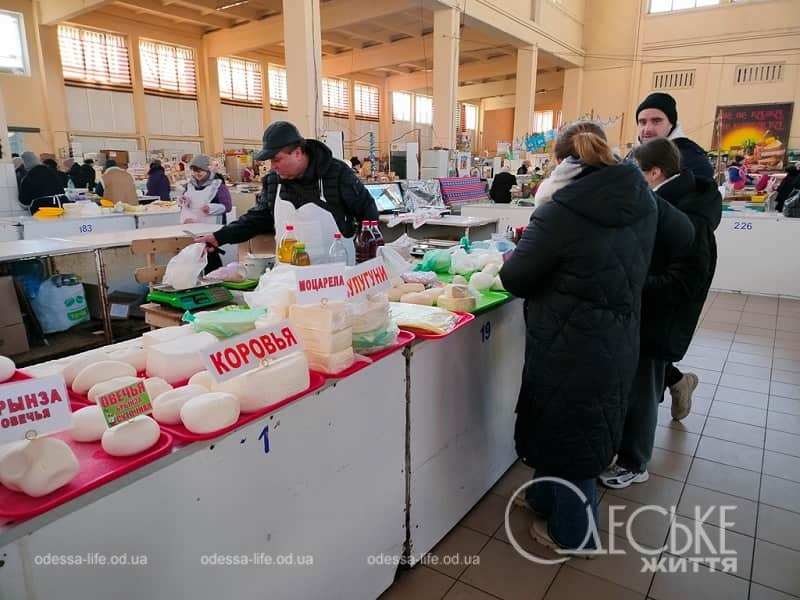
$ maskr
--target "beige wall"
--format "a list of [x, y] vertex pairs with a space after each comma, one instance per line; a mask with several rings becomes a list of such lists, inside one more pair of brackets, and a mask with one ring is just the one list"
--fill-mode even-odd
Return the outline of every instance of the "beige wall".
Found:
[[[711, 143], [716, 107], [720, 105], [777, 102], [792, 102], [796, 103], [789, 147], [800, 148], [800, 19], [796, 0], [769, 0], [730, 4], [668, 14], [650, 15], [646, 13], [646, 0], [615, 0], [587, 3], [584, 37], [587, 56], [583, 76], [580, 112], [594, 114], [604, 120], [624, 114], [624, 133], [620, 129], [620, 121], [608, 128], [611, 142], [633, 143], [636, 135], [635, 109], [640, 100], [652, 90], [653, 73], [661, 71], [695, 69], [694, 87], [688, 89], [665, 90], [677, 99], [679, 119], [687, 134], [708, 149]], [[736, 64], [785, 62], [783, 80], [779, 82], [741, 85], [734, 82]]]
[[497, 142], [510, 142], [513, 136], [514, 108], [491, 109], [486, 109], [484, 113], [483, 124], [484, 122], [484, 133], [481, 151], [487, 151], [492, 157], [496, 152], [496, 146]]

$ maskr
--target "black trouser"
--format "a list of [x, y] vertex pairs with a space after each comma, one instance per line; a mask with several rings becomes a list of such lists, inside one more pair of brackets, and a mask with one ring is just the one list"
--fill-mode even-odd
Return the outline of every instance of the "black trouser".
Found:
[[683, 373], [671, 363], [668, 363], [666, 368], [665, 381], [665, 388], [669, 388], [679, 382], [683, 376]]
[[618, 454], [617, 462], [620, 466], [636, 472], [644, 471], [651, 457], [655, 439], [659, 404], [664, 394], [665, 361], [640, 356], [637, 370], [629, 398], [622, 440]]

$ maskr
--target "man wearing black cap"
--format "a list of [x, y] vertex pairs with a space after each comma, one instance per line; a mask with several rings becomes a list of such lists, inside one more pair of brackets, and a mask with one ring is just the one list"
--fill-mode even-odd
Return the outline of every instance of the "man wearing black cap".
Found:
[[693, 141], [686, 137], [678, 121], [676, 104], [675, 100], [670, 94], [656, 92], [648, 95], [637, 108], [636, 115], [638, 130], [638, 143], [644, 143], [654, 138], [665, 137], [673, 141], [678, 148], [681, 156], [681, 168], [689, 170], [697, 177], [708, 179], [713, 179], [714, 173], [711, 163], [708, 159], [705, 150]]
[[378, 220], [378, 213], [374, 200], [347, 163], [334, 158], [329, 148], [318, 140], [304, 138], [293, 124], [285, 121], [276, 121], [269, 125], [263, 134], [261, 151], [255, 156], [256, 160], [271, 160], [271, 171], [263, 181], [261, 195], [256, 205], [238, 219], [212, 234], [200, 237], [197, 241], [204, 242], [211, 247], [244, 242], [259, 234], [282, 234], [275, 231], [275, 211], [276, 197], [280, 188], [280, 198], [298, 208], [306, 204], [313, 203], [331, 214], [342, 235], [346, 238], [351, 238], [362, 220]]

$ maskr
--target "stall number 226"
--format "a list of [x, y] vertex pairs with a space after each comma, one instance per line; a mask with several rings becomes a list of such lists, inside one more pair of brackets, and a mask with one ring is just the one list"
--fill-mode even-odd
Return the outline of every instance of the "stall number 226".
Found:
[[753, 224], [752, 222], [740, 221], [735, 221], [734, 224], [734, 230], [752, 230], [753, 228]]

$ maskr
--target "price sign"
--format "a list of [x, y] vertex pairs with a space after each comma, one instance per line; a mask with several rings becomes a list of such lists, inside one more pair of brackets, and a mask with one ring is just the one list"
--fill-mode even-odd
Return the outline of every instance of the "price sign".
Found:
[[390, 278], [382, 258], [378, 257], [348, 269], [345, 277], [347, 288], [347, 299], [357, 299], [375, 293], [385, 291], [391, 288]]
[[130, 420], [137, 416], [152, 412], [152, 403], [142, 380], [132, 384], [128, 385], [112, 392], [100, 396], [97, 401], [107, 425], [111, 427]]
[[71, 414], [65, 382], [62, 376], [58, 375], [9, 383], [0, 385], [0, 444], [34, 438], [45, 434], [69, 429], [72, 424]]
[[296, 299], [298, 304], [316, 304], [323, 300], [332, 301], [343, 301], [347, 299], [347, 289], [344, 277], [345, 265], [336, 263], [322, 266], [302, 268], [296, 271], [297, 287]]
[[300, 350], [301, 346], [298, 338], [287, 321], [272, 326], [251, 331], [236, 337], [229, 338], [205, 350], [204, 359], [208, 370], [216, 381], [220, 383], [264, 365], [269, 361]]

